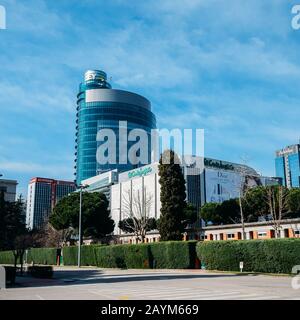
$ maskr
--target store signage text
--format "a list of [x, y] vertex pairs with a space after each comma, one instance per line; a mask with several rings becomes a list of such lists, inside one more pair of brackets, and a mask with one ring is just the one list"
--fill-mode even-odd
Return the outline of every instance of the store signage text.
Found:
[[144, 176], [152, 172], [152, 168], [150, 167], [148, 167], [143, 169], [143, 168], [132, 171], [128, 173], [128, 178], [138, 177]]

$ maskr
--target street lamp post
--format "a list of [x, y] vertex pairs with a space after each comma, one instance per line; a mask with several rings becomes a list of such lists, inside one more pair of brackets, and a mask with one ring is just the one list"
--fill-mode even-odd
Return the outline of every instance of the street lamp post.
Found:
[[81, 264], [81, 251], [82, 233], [82, 193], [83, 189], [87, 188], [89, 186], [87, 185], [81, 185], [83, 184], [79, 185], [80, 191], [80, 195], [79, 212], [79, 234], [78, 251], [78, 268], [80, 268]]

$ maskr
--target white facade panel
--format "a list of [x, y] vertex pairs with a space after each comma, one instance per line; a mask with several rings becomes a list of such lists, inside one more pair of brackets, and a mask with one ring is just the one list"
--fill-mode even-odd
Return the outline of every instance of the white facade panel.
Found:
[[130, 200], [133, 195], [132, 194], [132, 185], [131, 181], [128, 181], [121, 184], [122, 191], [121, 194], [121, 218], [122, 220], [130, 217]]
[[86, 90], [86, 95], [85, 99], [86, 103], [99, 102], [115, 102], [120, 103], [120, 102], [129, 104], [136, 105], [143, 107], [149, 110], [151, 109], [151, 105], [150, 101], [143, 97], [137, 94], [130, 92], [122, 90], [110, 89], [100, 88], [102, 89], [92, 89]]
[[118, 222], [120, 221], [120, 205], [121, 207], [120, 198], [120, 194], [121, 186], [120, 184], [116, 184], [116, 185], [111, 186], [111, 200], [110, 204], [111, 216], [115, 223], [114, 235], [115, 234], [119, 234]]
[[143, 178], [144, 180], [144, 192], [147, 199], [148, 202], [149, 200], [149, 217], [154, 218], [156, 217], [156, 207], [155, 202], [157, 201], [156, 186], [156, 174], [152, 174]]
[[[119, 221], [130, 217], [130, 210], [132, 210], [134, 216], [138, 217], [142, 214], [142, 210], [147, 210], [147, 216], [155, 218], [159, 218], [160, 214], [160, 187], [158, 181], [158, 175], [154, 169], [152, 172], [145, 176], [136, 176], [126, 181], [121, 182], [111, 187], [111, 215], [115, 222], [115, 234], [120, 234], [120, 230], [118, 228]], [[119, 180], [121, 175], [123, 175], [123, 181], [128, 176], [126, 172], [119, 175]], [[148, 205], [145, 205], [146, 201]], [[142, 208], [144, 203], [144, 209]]]

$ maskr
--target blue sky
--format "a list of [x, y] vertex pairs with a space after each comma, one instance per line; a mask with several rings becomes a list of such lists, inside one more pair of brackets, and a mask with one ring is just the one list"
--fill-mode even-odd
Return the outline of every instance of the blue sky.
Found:
[[73, 180], [76, 98], [78, 86], [86, 69], [95, 68], [105, 70], [111, 78], [113, 87], [137, 92], [151, 100], [160, 128], [205, 128], [205, 154], [210, 157], [239, 162], [241, 157], [246, 155], [250, 165], [265, 175], [274, 175], [274, 151], [289, 144], [297, 143], [300, 137], [299, 123], [300, 115], [300, 32], [291, 28], [291, 8], [300, 1], [274, 0], [151, 0], [76, 0], [0, 0], [0, 4], [7, 8], [7, 30], [0, 30], [0, 172], [7, 178], [18, 179], [19, 191], [26, 196], [28, 182], [31, 177], [38, 176]]

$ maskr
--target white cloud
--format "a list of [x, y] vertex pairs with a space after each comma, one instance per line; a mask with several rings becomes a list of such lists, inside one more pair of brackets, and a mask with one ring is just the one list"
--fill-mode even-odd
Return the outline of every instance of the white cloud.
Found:
[[69, 165], [56, 164], [50, 165], [45, 163], [45, 164], [30, 162], [18, 162], [14, 161], [0, 160], [0, 164], [1, 172], [7, 171], [8, 172], [13, 172], [19, 174], [30, 174], [33, 176], [40, 176], [45, 177], [49, 176], [51, 178], [68, 178], [72, 177], [73, 173], [72, 169]]
[[49, 87], [45, 86], [30, 88], [32, 86], [26, 84], [22, 85], [6, 82], [0, 82], [0, 100], [3, 105], [10, 105], [12, 109], [13, 109], [19, 112], [30, 112], [37, 111], [43, 113], [51, 113], [59, 111], [65, 111], [69, 113], [74, 113], [75, 107], [75, 99], [72, 94], [72, 92], [69, 92], [67, 88], [59, 87], [55, 87], [52, 85]]

